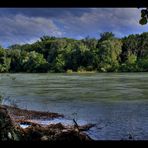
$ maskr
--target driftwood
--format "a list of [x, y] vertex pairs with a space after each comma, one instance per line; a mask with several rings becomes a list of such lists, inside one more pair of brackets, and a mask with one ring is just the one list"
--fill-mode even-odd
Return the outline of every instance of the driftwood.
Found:
[[[73, 126], [71, 125], [72, 126], [67, 126], [63, 125], [60, 123], [56, 124], [50, 124], [45, 126], [52, 127], [53, 129], [54, 125], [56, 128], [58, 125], [58, 129], [60, 126], [64, 128], [62, 129], [66, 128], [64, 129], [68, 128], [67, 129], [69, 128], [77, 130], [78, 132], [85, 131], [86, 131], [95, 126], [95, 124], [89, 124], [83, 125], [81, 126], [77, 124]], [[41, 124], [28, 120], [21, 119], [17, 119], [14, 121], [20, 124], [28, 125], [33, 126], [37, 126], [35, 125], [41, 126]]]
[[[87, 134], [82, 132], [83, 130], [88, 129], [91, 127], [90, 125], [80, 126], [75, 122], [75, 125], [73, 126], [65, 126], [60, 123], [56, 124], [52, 124], [45, 126], [40, 125], [40, 124], [29, 121], [30, 117], [33, 117], [34, 114], [37, 118], [38, 116], [37, 114], [39, 113], [39, 117], [43, 118], [41, 116], [41, 115], [49, 117], [57, 117], [61, 116], [61, 115], [54, 113], [53, 114], [47, 113], [44, 114], [43, 112], [29, 111], [23, 110], [16, 108], [5, 106], [1, 107], [0, 105], [0, 115], [1, 113], [0, 120], [0, 140], [9, 140], [28, 141], [53, 141], [57, 142], [58, 141], [79, 141], [77, 142], [86, 141], [92, 141], [92, 140]], [[18, 123], [30, 125], [30, 126], [24, 129], [20, 127]], [[22, 118], [19, 118], [19, 115], [27, 117], [26, 119]], [[75, 130], [76, 126], [79, 130]], [[28, 114], [30, 113], [31, 115]], [[18, 114], [18, 118], [17, 116]], [[29, 119], [28, 117], [29, 115]]]
[[25, 140], [38, 141], [69, 141], [92, 141], [92, 139], [86, 134], [85, 133], [76, 131], [71, 125], [71, 127], [67, 127], [63, 125], [60, 123], [56, 124], [52, 124], [44, 127], [42, 126], [40, 126], [36, 124], [37, 125], [32, 125], [25, 129], [22, 130], [24, 130], [23, 134], [24, 133]]
[[95, 126], [95, 124], [88, 124], [81, 126], [79, 126], [75, 119], [73, 119], [74, 125], [74, 127], [77, 131], [78, 129], [78, 132], [82, 131], [86, 131]]
[[85, 124], [87, 125], [79, 126], [79, 130], [82, 131], [87, 131], [91, 128], [97, 125], [95, 124]]

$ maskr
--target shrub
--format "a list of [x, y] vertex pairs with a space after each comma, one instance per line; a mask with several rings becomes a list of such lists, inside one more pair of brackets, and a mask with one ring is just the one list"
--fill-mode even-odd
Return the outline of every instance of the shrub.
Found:
[[74, 72], [70, 69], [69, 69], [65, 72], [68, 73], [72, 73]]

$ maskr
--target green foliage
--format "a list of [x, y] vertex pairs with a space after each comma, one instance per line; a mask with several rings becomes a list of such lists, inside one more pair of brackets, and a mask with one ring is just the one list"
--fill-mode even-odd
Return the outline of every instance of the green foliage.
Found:
[[65, 72], [69, 74], [72, 73], [74, 72], [70, 69], [69, 69]]
[[6, 51], [2, 48], [0, 48], [0, 72], [8, 72], [10, 68], [10, 63], [11, 59], [6, 57]]
[[22, 66], [21, 63], [21, 51], [18, 49], [13, 49], [15, 50], [10, 50], [11, 63], [10, 64], [10, 72], [21, 72], [22, 67], [20, 66]]
[[147, 23], [147, 17], [142, 17], [140, 21], [138, 22], [142, 25], [148, 24]]
[[120, 57], [119, 57], [122, 50], [122, 44], [120, 40], [114, 39], [109, 39], [107, 40], [102, 40], [104, 41], [100, 42], [99, 47], [99, 53], [98, 51], [100, 61], [98, 69], [100, 71], [106, 72], [107, 71], [111, 72], [112, 71], [117, 71], [119, 65], [119, 61]]
[[128, 63], [126, 64], [135, 64], [136, 60], [137, 60], [137, 56], [133, 54], [130, 54], [129, 52], [128, 57], [128, 58], [126, 62]]
[[139, 68], [139, 72], [140, 71], [148, 72], [148, 56], [147, 58], [143, 58], [138, 60], [137, 64]]
[[33, 51], [27, 56], [29, 57], [25, 59], [23, 65], [24, 63], [24, 68], [26, 72], [47, 72], [48, 70], [48, 66], [49, 66], [47, 61], [45, 60], [47, 59], [44, 59], [43, 55], [34, 51]]
[[145, 33], [133, 35], [129, 35], [129, 36], [122, 39], [123, 44], [122, 48], [122, 52], [121, 57], [123, 64], [126, 60], [127, 61], [129, 53], [132, 54], [133, 54], [138, 57], [136, 58], [139, 59], [145, 57], [148, 53], [148, 34], [146, 31]]
[[121, 64], [119, 68], [119, 71], [124, 72], [136, 72], [140, 71], [138, 66], [135, 62], [135, 64], [131, 64], [123, 63], [125, 64]]
[[101, 33], [100, 36], [100, 38], [101, 36], [100, 41], [109, 40], [115, 37], [113, 33], [111, 32], [103, 32], [105, 33]]
[[65, 60], [62, 54], [58, 54], [58, 55], [55, 60], [53, 65], [52, 70], [56, 72], [64, 72], [65, 62]]
[[86, 72], [86, 71], [85, 67], [81, 66], [80, 66], [77, 71], [79, 73]]
[[67, 73], [76, 72], [88, 72], [93, 71], [106, 72], [143, 71], [148, 71], [148, 32], [140, 34], [130, 35], [121, 39], [116, 38], [112, 32], [107, 32], [100, 34], [100, 38], [99, 40], [92, 38], [87, 37], [81, 40], [77, 40], [68, 38], [60, 38], [45, 36], [41, 37], [39, 40], [32, 44], [28, 44], [20, 45], [19, 44], [11, 45], [8, 49], [4, 49], [0, 46], [0, 72], [69, 72]]
[[148, 8], [144, 9], [142, 9], [141, 12], [141, 19], [139, 21], [140, 24], [143, 25], [147, 24], [148, 20]]

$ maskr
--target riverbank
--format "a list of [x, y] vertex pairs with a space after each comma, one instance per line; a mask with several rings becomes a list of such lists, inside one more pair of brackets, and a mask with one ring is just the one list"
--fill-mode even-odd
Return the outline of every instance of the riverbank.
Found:
[[[43, 125], [36, 122], [33, 122], [33, 119], [41, 119], [43, 120], [48, 119], [59, 118], [59, 117], [63, 118], [65, 116], [55, 113], [41, 112], [28, 110], [20, 109], [15, 107], [7, 106], [2, 106], [1, 104], [0, 109], [0, 140], [3, 141], [56, 141], [84, 141], [92, 141], [92, 139], [85, 133], [82, 131], [86, 131], [90, 128], [95, 126], [91, 124], [80, 126], [74, 120], [74, 124], [70, 126], [66, 126], [60, 123], [55, 124]], [[20, 124], [27, 125], [29, 125], [25, 128], [22, 128]]]

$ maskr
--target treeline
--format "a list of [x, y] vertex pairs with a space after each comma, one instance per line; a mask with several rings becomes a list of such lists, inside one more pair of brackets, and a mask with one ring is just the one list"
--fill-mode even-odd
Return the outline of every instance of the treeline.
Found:
[[148, 32], [140, 34], [130, 35], [121, 39], [115, 37], [113, 33], [109, 32], [104, 33], [100, 34], [100, 39], [91, 38], [87, 37], [87, 38], [81, 40], [77, 40], [68, 38], [58, 38], [54, 37], [46, 36], [41, 37], [36, 43], [30, 44], [18, 45], [18, 44], [10, 46], [7, 50], [0, 47], [0, 72], [55, 72], [78, 71], [87, 71], [110, 72], [148, 72]]

